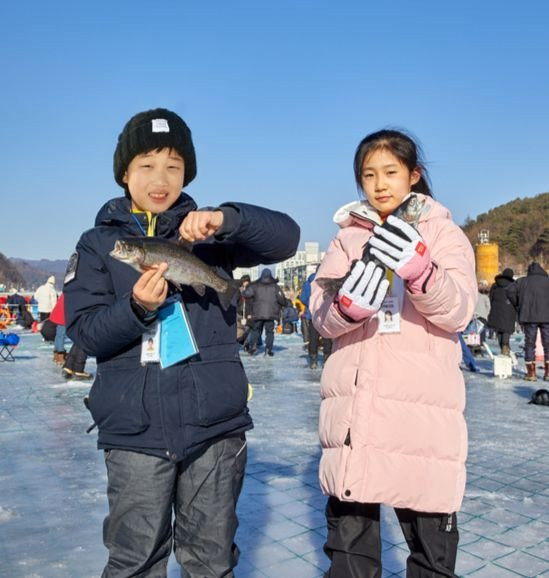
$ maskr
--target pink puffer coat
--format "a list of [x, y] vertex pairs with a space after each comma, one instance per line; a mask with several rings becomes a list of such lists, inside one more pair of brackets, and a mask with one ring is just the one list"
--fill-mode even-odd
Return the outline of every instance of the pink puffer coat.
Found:
[[400, 333], [378, 333], [376, 317], [361, 323], [348, 322], [336, 311], [332, 296], [325, 295], [316, 281], [324, 277], [337, 278], [346, 274], [353, 260], [361, 257], [364, 244], [371, 235], [373, 224], [369, 221], [336, 214], [342, 228], [330, 245], [313, 282], [310, 306], [314, 324], [323, 337], [334, 338], [334, 347], [322, 375], [319, 432], [323, 452], [320, 465], [320, 481], [323, 492], [344, 501], [379, 503], [426, 512], [451, 513], [460, 509], [465, 485], [465, 463], [467, 452], [467, 431], [463, 414], [465, 403], [464, 381], [460, 370], [461, 350], [456, 333], [464, 329], [472, 316], [476, 301], [477, 291], [473, 250], [466, 236], [452, 220], [449, 211], [431, 198], [425, 196], [425, 208], [417, 227], [438, 267], [435, 280], [426, 294], [414, 294], [404, 291]]

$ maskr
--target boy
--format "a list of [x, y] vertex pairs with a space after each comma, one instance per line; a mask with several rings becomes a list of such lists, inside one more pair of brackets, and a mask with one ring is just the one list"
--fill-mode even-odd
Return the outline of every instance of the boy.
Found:
[[[68, 336], [89, 354], [97, 357], [97, 376], [87, 401], [98, 430], [98, 448], [104, 450], [108, 479], [109, 513], [104, 524], [104, 542], [110, 555], [102, 577], [165, 576], [172, 544], [184, 578], [233, 576], [232, 568], [237, 564], [239, 551], [233, 541], [237, 527], [236, 504], [242, 486], [246, 456], [245, 432], [253, 427], [246, 403], [248, 382], [238, 354], [235, 307], [221, 308], [216, 292], [208, 288], [202, 296], [189, 285], [177, 290], [162, 277], [168, 265], [164, 263], [140, 273], [109, 256], [117, 239], [130, 236], [151, 236], [195, 243], [191, 252], [228, 279], [233, 269], [283, 261], [295, 253], [299, 240], [299, 226], [287, 215], [248, 204], [228, 202], [215, 209], [197, 211], [195, 201], [181, 190], [196, 177], [196, 160], [190, 129], [178, 115], [162, 108], [137, 114], [128, 121], [119, 137], [114, 156], [114, 180], [125, 189], [125, 197], [109, 200], [97, 214], [94, 228], [84, 232], [69, 263], [64, 285]], [[185, 339], [196, 344], [198, 353], [168, 366], [153, 362], [143, 352], [155, 328], [166, 322], [166, 303], [181, 303], [193, 336]]]

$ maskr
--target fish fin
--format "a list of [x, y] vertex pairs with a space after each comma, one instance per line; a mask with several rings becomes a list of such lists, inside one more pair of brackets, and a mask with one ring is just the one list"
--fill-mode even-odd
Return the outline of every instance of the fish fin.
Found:
[[183, 290], [182, 289], [182, 285], [180, 283], [173, 281], [170, 280], [169, 282], [179, 291]]
[[239, 291], [240, 287], [240, 281], [232, 279], [227, 281], [227, 286], [226, 290], [222, 292], [218, 292], [218, 297], [221, 305], [224, 310], [228, 310], [231, 305], [232, 300], [235, 294]]
[[180, 237], [177, 241], [177, 245], [181, 248], [190, 252], [192, 252], [193, 244], [194, 243], [185, 240]]
[[204, 296], [205, 294], [205, 285], [198, 283], [193, 283], [195, 284], [191, 284], [192, 288], [201, 296]]

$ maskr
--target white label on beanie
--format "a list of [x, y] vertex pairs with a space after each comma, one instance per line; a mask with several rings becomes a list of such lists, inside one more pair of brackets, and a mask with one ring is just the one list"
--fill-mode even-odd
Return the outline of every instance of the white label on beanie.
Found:
[[169, 129], [168, 121], [165, 119], [152, 119], [152, 132], [158, 133], [159, 132], [170, 132], [170, 127]]

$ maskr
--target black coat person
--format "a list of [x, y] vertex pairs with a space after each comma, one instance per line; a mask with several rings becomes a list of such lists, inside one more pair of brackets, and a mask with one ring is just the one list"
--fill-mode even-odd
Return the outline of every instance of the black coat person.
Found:
[[535, 364], [535, 349], [537, 332], [540, 331], [544, 351], [545, 371], [545, 379], [549, 381], [549, 276], [538, 263], [532, 262], [528, 267], [527, 276], [519, 279], [505, 290], [510, 302], [514, 305], [518, 312], [519, 323], [523, 326], [525, 339], [525, 360], [527, 371], [527, 380], [536, 381]]
[[275, 321], [280, 318], [281, 308], [286, 304], [286, 299], [281, 289], [278, 285], [277, 279], [273, 278], [271, 271], [266, 268], [262, 272], [260, 278], [249, 286], [244, 292], [244, 297], [252, 300], [253, 313], [252, 314], [253, 323], [248, 344], [248, 352], [253, 355], [257, 349], [257, 342], [262, 333], [265, 328], [266, 354], [273, 356], [274, 330]]
[[509, 299], [506, 293], [506, 289], [514, 282], [514, 274], [512, 269], [506, 268], [500, 274], [495, 277], [495, 281], [491, 288], [489, 293], [490, 303], [490, 312], [488, 316], [488, 325], [496, 332], [502, 355], [510, 355], [510, 346], [509, 348], [510, 335], [514, 332], [516, 320], [516, 311]]

